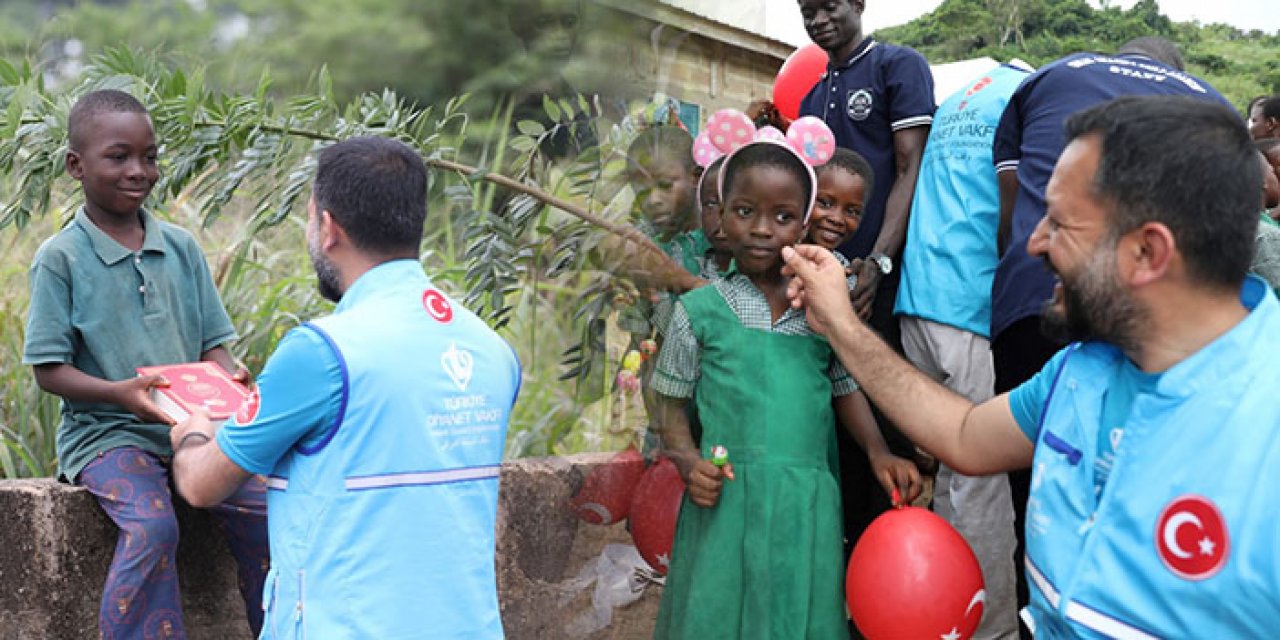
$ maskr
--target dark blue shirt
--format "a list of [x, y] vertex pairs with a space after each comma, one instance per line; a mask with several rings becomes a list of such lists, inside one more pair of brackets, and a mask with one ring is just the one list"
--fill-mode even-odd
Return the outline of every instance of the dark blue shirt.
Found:
[[1041, 258], [1029, 257], [1026, 248], [1028, 239], [1045, 212], [1045, 189], [1058, 158], [1066, 144], [1063, 123], [1074, 113], [1124, 95], [1190, 95], [1218, 101], [1230, 107], [1229, 102], [1205, 82], [1144, 56], [1132, 54], [1113, 56], [1080, 52], [1052, 62], [1027, 78], [1015, 92], [1004, 112], [997, 130], [993, 150], [993, 159], [998, 171], [1016, 170], [1020, 186], [1013, 211], [1010, 243], [998, 265], [993, 282], [991, 335], [993, 339], [1017, 320], [1040, 314], [1044, 304], [1052, 295], [1054, 279]]
[[893, 133], [906, 128], [930, 125], [935, 107], [933, 78], [926, 59], [914, 49], [877, 42], [867, 37], [843, 64], [829, 69], [801, 103], [800, 116], [811, 115], [823, 119], [834, 133], [838, 145], [856, 151], [867, 159], [874, 172], [874, 183], [861, 222], [854, 236], [839, 249], [848, 257], [862, 257], [870, 253], [882, 227], [887, 199], [896, 175]]

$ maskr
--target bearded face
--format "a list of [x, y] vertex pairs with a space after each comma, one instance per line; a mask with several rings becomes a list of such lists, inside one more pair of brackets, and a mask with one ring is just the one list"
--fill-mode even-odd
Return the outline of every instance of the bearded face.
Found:
[[318, 290], [322, 297], [335, 303], [339, 301], [342, 295], [341, 282], [336, 267], [323, 253], [320, 241], [320, 234], [319, 213], [313, 196], [308, 203], [308, 221], [305, 234], [310, 259], [318, 280]]
[[1139, 327], [1145, 322], [1146, 314], [1120, 283], [1116, 259], [1116, 250], [1119, 237], [1115, 236], [1102, 240], [1092, 259], [1069, 271], [1059, 271], [1050, 263], [1050, 268], [1058, 273], [1060, 282], [1055, 289], [1055, 296], [1047, 304], [1042, 313], [1042, 330], [1045, 335], [1065, 342], [1095, 340], [1110, 342], [1125, 351], [1136, 346], [1136, 338]]
[[342, 296], [341, 285], [336, 268], [331, 261], [326, 258], [320, 248], [315, 234], [308, 234], [312, 236], [308, 240], [308, 250], [313, 268], [317, 276], [319, 293], [324, 298], [332, 302], [338, 302]]

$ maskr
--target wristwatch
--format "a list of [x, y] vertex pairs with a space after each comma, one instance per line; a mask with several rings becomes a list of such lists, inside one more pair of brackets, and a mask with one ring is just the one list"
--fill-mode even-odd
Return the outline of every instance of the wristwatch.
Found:
[[873, 252], [867, 256], [867, 259], [871, 261], [875, 264], [882, 275], [888, 275], [892, 272], [893, 266], [892, 259], [886, 254], [878, 252]]

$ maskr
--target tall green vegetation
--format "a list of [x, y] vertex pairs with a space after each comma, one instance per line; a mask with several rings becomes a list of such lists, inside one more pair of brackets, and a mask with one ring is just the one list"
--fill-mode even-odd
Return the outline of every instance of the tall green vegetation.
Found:
[[916, 48], [934, 63], [988, 55], [1001, 61], [1019, 57], [1038, 67], [1066, 54], [1081, 51], [1112, 52], [1131, 38], [1150, 35], [1165, 37], [1181, 46], [1189, 71], [1205, 79], [1242, 109], [1253, 96], [1280, 93], [1280, 34], [1267, 34], [1256, 30], [1246, 31], [1220, 24], [1174, 23], [1160, 11], [1157, 0], [1141, 0], [1126, 11], [1113, 6], [1096, 9], [1085, 0], [946, 0], [934, 11], [904, 25], [880, 30], [877, 37]]
[[[633, 437], [635, 398], [611, 385], [615, 366], [603, 359], [615, 310], [637, 297], [634, 287], [591, 259], [604, 233], [636, 233], [624, 224], [599, 219], [620, 171], [629, 133], [614, 126], [597, 146], [570, 161], [549, 163], [538, 150], [555, 131], [531, 119], [509, 127], [506, 112], [468, 111], [464, 98], [420, 108], [387, 89], [339, 102], [327, 71], [322, 68], [306, 91], [284, 99], [272, 98], [268, 73], [246, 94], [229, 94], [209, 88], [203, 67], [173, 67], [154, 56], [110, 49], [90, 61], [81, 78], [65, 89], [50, 89], [37, 69], [0, 60], [0, 240], [6, 245], [0, 267], [0, 476], [48, 475], [55, 467], [56, 400], [40, 392], [20, 358], [27, 299], [26, 269], [39, 243], [67, 220], [80, 201], [76, 185], [64, 174], [66, 115], [77, 96], [89, 90], [111, 87], [130, 90], [147, 104], [162, 145], [161, 176], [150, 203], [157, 215], [194, 229], [211, 262], [220, 291], [242, 339], [233, 347], [256, 373], [286, 330], [328, 308], [317, 296], [304, 242], [302, 210], [318, 147], [355, 135], [395, 137], [415, 147], [434, 168], [422, 262], [439, 286], [488, 318], [515, 347], [524, 365], [523, 392], [513, 415], [509, 455], [541, 455], [615, 447]], [[589, 109], [582, 99], [545, 101], [549, 122], [571, 121]], [[470, 130], [479, 120], [503, 135], [476, 138]], [[510, 180], [489, 172], [498, 167]], [[559, 197], [557, 209], [543, 205]]]
[[345, 102], [364, 92], [393, 87], [408, 100], [429, 103], [456, 94], [468, 76], [516, 54], [515, 43], [494, 37], [482, 46], [464, 46], [481, 41], [482, 31], [505, 22], [500, 8], [491, 2], [470, 3], [461, 11], [456, 3], [407, 0], [207, 0], [197, 3], [184, 0], [129, 0], [125, 2], [50, 2], [46, 0], [7, 0], [0, 12], [0, 50], [9, 60], [30, 56], [58, 66], [47, 70], [66, 72], [64, 65], [75, 65], [124, 42], [134, 49], [160, 53], [178, 64], [203, 66], [212, 85], [229, 92], [251, 92], [265, 67], [270, 69], [281, 96], [303, 92], [317, 67], [328, 62], [333, 74], [335, 94]]
[[[595, 46], [622, 33], [617, 14], [577, 0], [491, 0], [463, 3], [446, 1], [390, 0], [6, 0], [0, 3], [0, 58], [12, 60], [30, 59], [53, 79], [75, 79], [80, 67], [109, 48], [125, 45], [135, 50], [149, 52], [176, 66], [204, 68], [209, 86], [227, 93], [252, 93], [265, 69], [273, 79], [270, 90], [276, 97], [305, 93], [320, 65], [329, 68], [335, 99], [346, 103], [365, 93], [390, 88], [409, 103], [434, 104], [465, 92], [488, 103], [492, 93], [546, 71], [530, 65], [524, 47], [509, 26], [514, 16], [531, 16], [536, 6], [558, 3], [581, 11], [577, 50], [585, 58]], [[574, 71], [580, 85], [603, 89], [613, 79], [608, 65], [577, 64]]]

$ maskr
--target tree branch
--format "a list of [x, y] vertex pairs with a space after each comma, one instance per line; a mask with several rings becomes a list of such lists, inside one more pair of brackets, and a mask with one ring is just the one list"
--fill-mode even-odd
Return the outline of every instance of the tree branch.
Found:
[[589, 212], [585, 208], [500, 174], [484, 171], [478, 168], [452, 161], [436, 158], [429, 158], [424, 161], [430, 166], [460, 173], [485, 180], [530, 196], [546, 204], [562, 210], [582, 220], [628, 240], [635, 242], [649, 249], [666, 255], [654, 242], [633, 227], [616, 224]]

